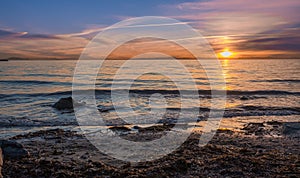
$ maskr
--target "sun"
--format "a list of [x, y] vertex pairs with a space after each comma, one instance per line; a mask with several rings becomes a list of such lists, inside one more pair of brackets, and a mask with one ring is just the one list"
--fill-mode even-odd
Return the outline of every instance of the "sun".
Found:
[[224, 58], [228, 58], [232, 56], [234, 54], [228, 50], [226, 50], [220, 53], [220, 55]]

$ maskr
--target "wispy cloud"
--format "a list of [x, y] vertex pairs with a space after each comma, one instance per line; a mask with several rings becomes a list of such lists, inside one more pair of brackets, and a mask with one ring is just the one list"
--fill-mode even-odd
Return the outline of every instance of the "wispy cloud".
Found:
[[59, 37], [55, 35], [39, 34], [31, 34], [27, 32], [16, 32], [8, 30], [0, 29], [0, 37], [3, 39], [12, 39], [10, 40], [19, 38], [28, 39], [59, 39]]
[[[297, 0], [288, 0], [284, 1], [280, 0], [274, 0], [270, 1], [266, 0], [225, 0], [213, 0], [209, 1], [205, 1], [191, 2], [169, 5], [162, 7], [168, 9], [168, 15], [172, 17], [186, 21], [201, 32], [211, 43], [217, 52], [225, 48], [233, 48], [233, 50], [239, 51], [240, 57], [252, 55], [252, 57], [275, 57], [279, 54], [282, 54], [286, 56], [300, 56], [299, 50], [296, 50], [299, 43], [300, 21], [300, 15], [298, 11], [300, 8], [300, 2]], [[272, 40], [267, 40], [271, 38]]]
[[0, 49], [1, 49], [0, 53], [1, 57], [14, 57], [37, 58], [71, 58], [78, 57], [84, 47], [89, 41], [88, 36], [95, 32], [95, 30], [84, 31], [80, 33], [72, 34], [59, 34], [55, 35], [39, 34], [31, 34], [27, 32], [16, 32], [4, 30], [0, 30]]

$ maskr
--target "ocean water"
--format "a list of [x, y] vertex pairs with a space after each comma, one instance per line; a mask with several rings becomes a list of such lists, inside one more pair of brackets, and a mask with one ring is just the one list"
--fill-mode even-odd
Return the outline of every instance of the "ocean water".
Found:
[[[30, 131], [56, 127], [71, 128], [78, 126], [74, 113], [69, 111], [59, 111], [51, 106], [61, 98], [71, 96], [73, 77], [76, 61], [64, 61], [47, 60], [43, 61], [15, 61], [1, 62], [0, 71], [0, 105], [1, 109], [0, 116], [0, 137], [6, 137]], [[224, 60], [220, 61], [223, 69], [222, 74], [226, 82], [226, 87], [220, 86], [219, 90], [227, 90], [226, 108], [223, 118], [225, 122], [231, 120], [239, 125], [255, 120], [262, 121], [267, 120], [300, 121], [300, 60], [296, 59], [269, 60]], [[147, 116], [151, 108], [149, 100], [153, 94], [160, 93], [166, 102], [164, 106], [158, 105], [157, 109], [165, 109], [166, 113], [158, 122], [176, 117], [182, 107], [180, 100], [180, 94], [176, 91], [177, 87], [172, 80], [185, 82], [188, 89], [191, 82], [182, 74], [183, 69], [169, 65], [163, 60], [137, 60], [137, 64], [149, 64], [149, 68], [157, 65], [158, 73], [147, 73], [136, 78], [131, 86], [130, 102], [136, 118]], [[110, 93], [112, 82], [119, 89], [128, 85], [131, 80], [130, 72], [143, 72], [146, 66], [138, 67], [133, 71], [130, 67], [121, 78], [114, 79], [115, 73], [124, 62], [120, 60], [105, 61], [98, 73], [95, 85], [96, 101], [99, 108], [113, 108]], [[187, 67], [190, 74], [194, 80], [194, 84], [199, 92], [200, 105], [193, 96], [184, 107], [189, 108], [200, 108], [199, 118], [189, 118], [199, 120], [207, 118], [211, 104], [210, 93], [210, 85], [205, 74], [208, 70], [217, 70], [213, 67], [205, 70], [195, 60], [181, 60], [182, 64]], [[113, 109], [108, 112], [101, 113], [103, 118], [111, 125], [120, 124], [116, 113]], [[166, 71], [172, 71], [172, 78], [159, 74], [159, 70]], [[80, 85], [87, 90], [92, 89], [82, 81]], [[124, 109], [123, 114], [127, 117], [134, 117]], [[229, 122], [228, 126], [235, 127], [235, 124]], [[84, 75], [91, 75], [87, 69]], [[149, 116], [149, 125], [152, 121]], [[189, 119], [188, 114], [185, 118]], [[113, 103], [117, 105], [121, 103]]]

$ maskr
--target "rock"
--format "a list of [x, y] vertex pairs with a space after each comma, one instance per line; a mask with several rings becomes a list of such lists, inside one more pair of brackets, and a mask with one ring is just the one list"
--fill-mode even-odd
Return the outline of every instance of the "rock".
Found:
[[280, 126], [283, 124], [281, 122], [275, 121], [267, 121], [266, 124], [274, 126]]
[[249, 97], [245, 96], [243, 96], [239, 99], [242, 100], [249, 100]]
[[0, 146], [2, 150], [3, 154], [5, 158], [8, 157], [8, 158], [17, 159], [30, 156], [29, 155], [29, 153], [23, 146], [23, 145], [14, 141], [6, 140], [0, 140]]
[[98, 111], [103, 112], [108, 112], [115, 109], [113, 108], [115, 107], [105, 107], [101, 106], [103, 107], [98, 108]]
[[234, 134], [235, 132], [229, 129], [225, 128], [219, 128], [217, 131], [217, 133], [221, 133], [230, 134]]
[[166, 118], [159, 120], [158, 123], [163, 124], [176, 124], [177, 123], [177, 119], [175, 118]]
[[155, 125], [147, 127], [141, 127], [138, 129], [140, 133], [141, 132], [160, 132], [167, 131], [171, 130], [174, 125], [175, 124], [165, 124], [161, 125]]
[[268, 135], [271, 136], [281, 136], [284, 129], [283, 130], [283, 125], [281, 122], [275, 121], [266, 121], [268, 122], [258, 123], [250, 123], [246, 124], [244, 128], [241, 130], [245, 130], [246, 132], [246, 134], [252, 134], [260, 136], [264, 136]]
[[78, 106], [82, 105], [82, 103], [78, 103], [73, 100], [72, 97], [66, 97], [68, 98], [63, 98], [59, 99], [59, 101], [54, 104], [53, 107], [59, 110], [69, 109], [73, 109], [73, 105]]
[[285, 124], [284, 122], [283, 130], [283, 134], [286, 135], [291, 136], [295, 136], [299, 137], [300, 135], [300, 122], [286, 122]]
[[174, 166], [174, 170], [178, 171], [176, 172], [186, 173], [189, 168], [189, 164], [187, 162], [184, 158], [178, 158], [180, 159], [176, 160], [173, 166]]
[[3, 178], [2, 173], [3, 159], [2, 150], [0, 147], [0, 178]]
[[131, 131], [131, 129], [127, 127], [123, 126], [113, 126], [115, 127], [110, 127], [109, 129], [115, 132], [127, 132]]
[[141, 128], [142, 127], [136, 125], [132, 127], [133, 129], [137, 130]]
[[241, 129], [247, 131], [246, 135], [247, 134], [252, 134], [259, 135], [263, 135], [264, 125], [263, 123], [250, 123], [246, 124], [244, 128]]
[[53, 107], [59, 110], [68, 109], [73, 109], [73, 101], [72, 97], [68, 97], [66, 98], [62, 98], [57, 102], [53, 105]]

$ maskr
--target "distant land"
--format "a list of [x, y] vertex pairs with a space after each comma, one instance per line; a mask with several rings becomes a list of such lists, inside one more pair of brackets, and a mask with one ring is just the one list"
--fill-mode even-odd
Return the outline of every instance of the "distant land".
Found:
[[[0, 61], [5, 61], [22, 60], [76, 60], [80, 57], [68, 58], [29, 58], [15, 57], [12, 57], [8, 58], [0, 59]], [[270, 60], [279, 59], [277, 60], [284, 59], [300, 59], [300, 57], [295, 58], [289, 57], [285, 58], [281, 57], [276, 58], [274, 57], [270, 58], [219, 58], [219, 60], [239, 60], [243, 59], [252, 60]], [[139, 60], [150, 60], [148, 59], [154, 60], [158, 60], [157, 58], [139, 58]], [[194, 59], [188, 58], [177, 58], [175, 59], [186, 60], [192, 60]], [[128, 60], [124, 58], [125, 59], [107, 59], [110, 60]], [[159, 58], [159, 60], [166, 59], [171, 59], [169, 58]], [[212, 58], [205, 58], [208, 59], [214, 59]], [[98, 60], [96, 59], [90, 59], [93, 60]]]

